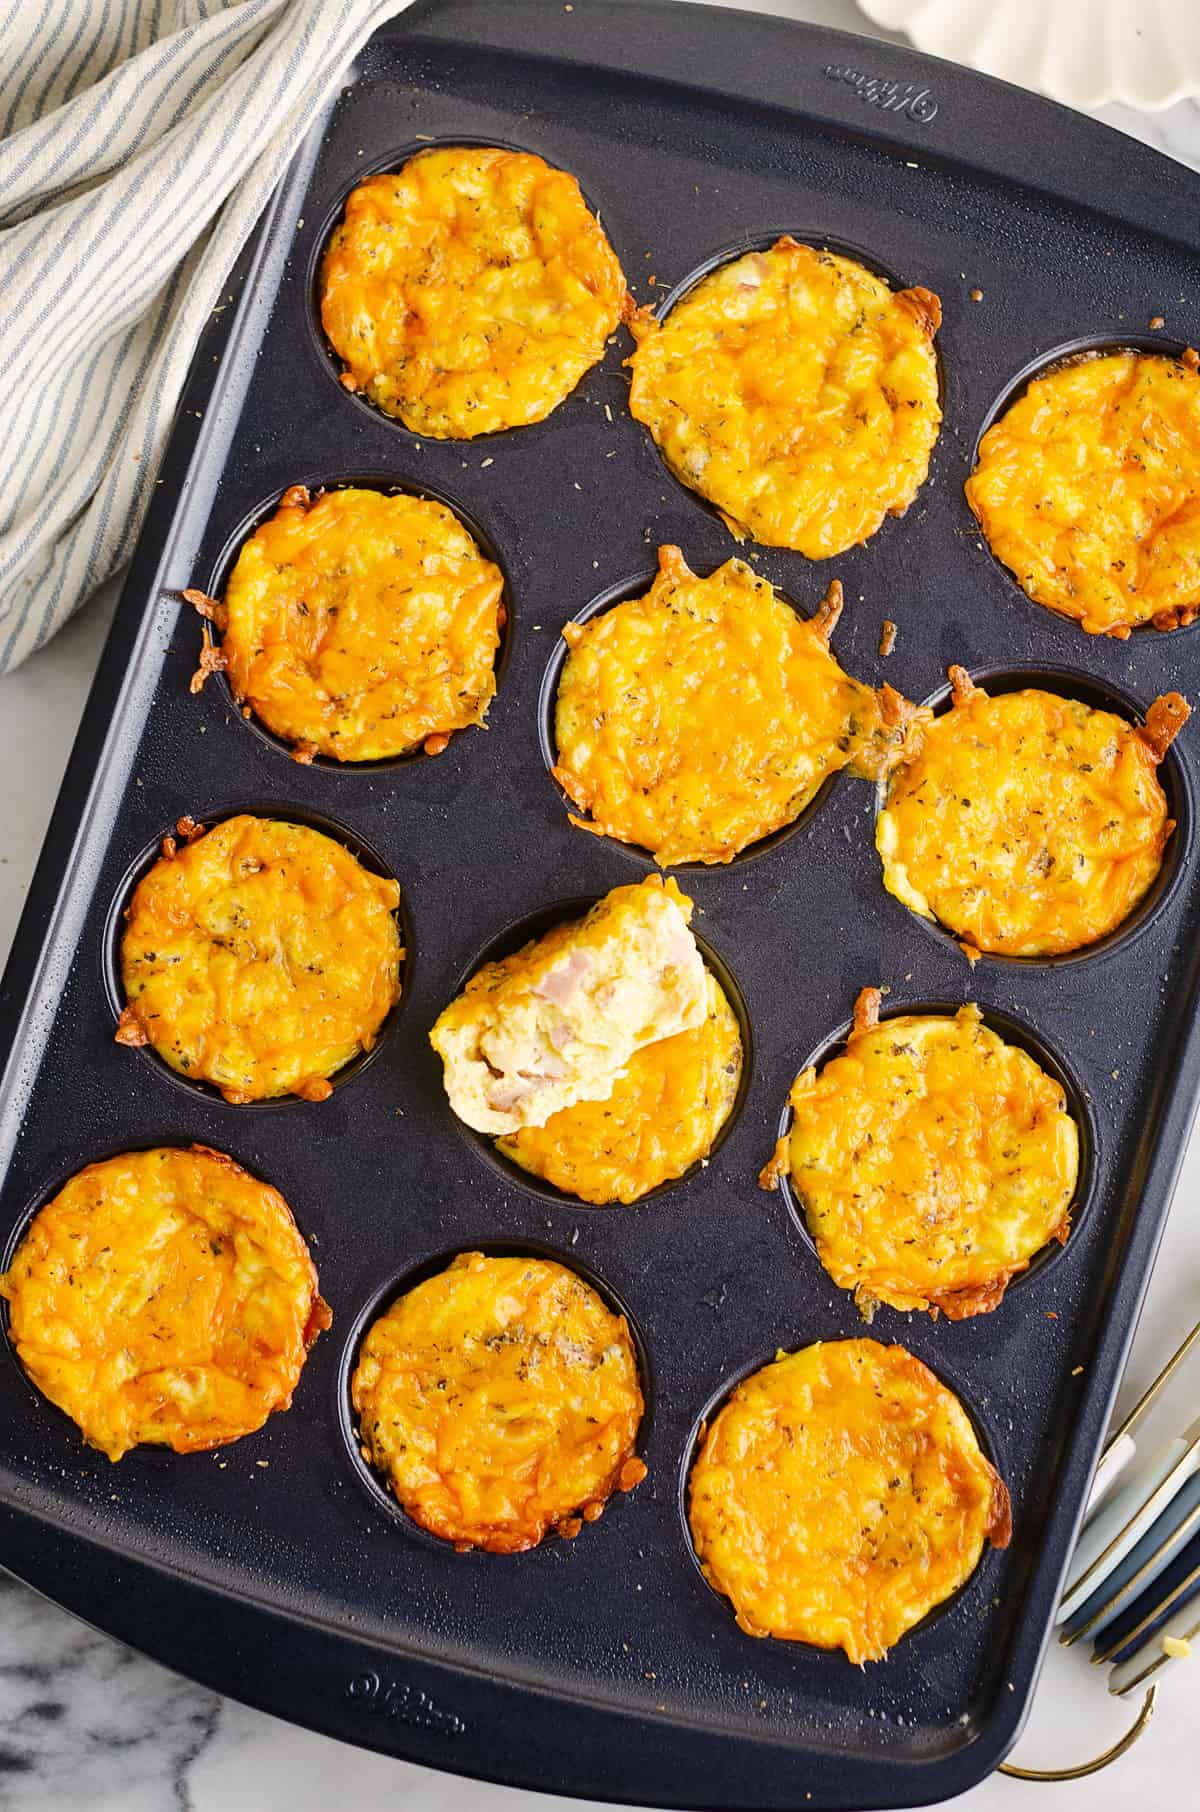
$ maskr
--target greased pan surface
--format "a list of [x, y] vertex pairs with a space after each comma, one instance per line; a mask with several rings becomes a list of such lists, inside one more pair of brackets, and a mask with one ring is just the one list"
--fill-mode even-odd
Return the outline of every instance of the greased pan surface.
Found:
[[[698, 903], [697, 929], [736, 982], [752, 1033], [753, 1071], [740, 1115], [707, 1168], [633, 1211], [550, 1201], [483, 1159], [448, 1112], [426, 1031], [465, 972], [514, 922], [648, 872], [639, 854], [571, 829], [540, 749], [538, 693], [562, 624], [599, 595], [651, 574], [662, 541], [706, 572], [735, 550], [719, 520], [672, 479], [626, 407], [625, 338], [542, 425], [468, 444], [421, 442], [342, 391], [315, 324], [313, 273], [325, 234], [353, 182], [433, 140], [517, 144], [573, 171], [602, 218], [640, 301], [664, 297], [723, 252], [787, 232], [853, 249], [870, 265], [941, 294], [945, 422], [928, 481], [907, 517], [832, 563], [756, 549], [756, 567], [807, 613], [837, 575], [848, 600], [833, 646], [849, 671], [925, 699], [958, 660], [985, 684], [1042, 672], [1143, 707], [1171, 685], [1200, 698], [1200, 630], [1091, 639], [1028, 602], [982, 547], [961, 492], [979, 430], [1020, 372], [1064, 347], [1137, 341], [1158, 313], [1168, 351], [1197, 335], [1197, 178], [1118, 135], [1033, 98], [897, 49], [747, 15], [606, 0], [456, 0], [412, 11], [372, 42], [282, 185], [245, 263], [245, 283], [200, 352], [2, 987], [11, 1052], [0, 1102], [3, 1244], [78, 1165], [129, 1146], [201, 1140], [281, 1188], [311, 1242], [335, 1324], [314, 1349], [291, 1411], [223, 1453], [183, 1458], [142, 1450], [110, 1468], [0, 1354], [0, 1524], [5, 1565], [97, 1624], [211, 1685], [343, 1738], [467, 1773], [595, 1797], [689, 1807], [902, 1806], [951, 1796], [995, 1767], [1020, 1728], [1111, 1398], [1167, 1208], [1200, 1083], [1195, 1007], [1200, 883], [1193, 833], [1200, 741], [1186, 729], [1166, 765], [1177, 829], [1171, 884], [1133, 933], [1085, 960], [976, 966], [884, 892], [872, 843], [872, 790], [841, 776], [795, 832], [753, 858], [679, 878]], [[998, 1312], [957, 1325], [880, 1311], [873, 1334], [907, 1344], [959, 1393], [1014, 1494], [1014, 1545], [986, 1556], [964, 1592], [865, 1673], [833, 1654], [744, 1637], [695, 1569], [681, 1516], [681, 1482], [701, 1414], [776, 1350], [861, 1331], [854, 1304], [828, 1282], [786, 1205], [755, 1186], [796, 1067], [843, 1035], [858, 988], [889, 983], [888, 1011], [973, 998], [1059, 1066], [1086, 1109], [1090, 1182], [1067, 1247], [1014, 1283]], [[580, 1537], [509, 1559], [446, 1551], [392, 1514], [365, 1482], [349, 1433], [345, 1375], [364, 1316], [443, 1255], [471, 1247], [545, 1250], [577, 1266], [628, 1310], [647, 1363], [646, 1482]], [[505, 570], [512, 621], [489, 729], [456, 735], [445, 755], [361, 771], [299, 766], [237, 715], [220, 680], [190, 698], [199, 626], [176, 592], [218, 582], [236, 540], [288, 484], [366, 479], [427, 490], [461, 510]], [[111, 1041], [113, 911], [152, 843], [185, 811], [204, 821], [241, 809], [274, 810], [343, 834], [401, 881], [411, 935], [403, 999], [378, 1055], [322, 1103], [231, 1108]], [[900, 625], [894, 655], [876, 656], [883, 619]]]

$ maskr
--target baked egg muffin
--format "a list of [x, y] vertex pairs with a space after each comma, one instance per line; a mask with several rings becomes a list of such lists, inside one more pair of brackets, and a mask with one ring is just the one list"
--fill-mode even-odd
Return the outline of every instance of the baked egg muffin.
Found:
[[533, 1257], [493, 1257], [472, 1251], [458, 1255], [446, 1269], [409, 1290], [372, 1324], [364, 1339], [350, 1387], [365, 1460], [383, 1474], [406, 1513], [424, 1529], [464, 1550], [514, 1553], [533, 1548], [551, 1529], [568, 1538], [599, 1517], [613, 1491], [630, 1491], [646, 1474], [634, 1448], [644, 1408], [635, 1350], [627, 1323], [583, 1279], [557, 1262]]
[[528, 1126], [496, 1141], [501, 1155], [561, 1190], [596, 1205], [635, 1202], [665, 1182], [676, 1180], [707, 1157], [734, 1107], [741, 1077], [743, 1056], [738, 1020], [716, 976], [706, 972], [707, 1016], [699, 1026], [643, 1046], [632, 1055], [604, 1101], [582, 1100], [553, 1114], [542, 1127]]
[[179, 838], [164, 838], [162, 855], [133, 891], [121, 942], [120, 969], [127, 1000], [115, 1037], [120, 1044], [150, 1047], [181, 1076], [215, 1085], [228, 1103], [239, 1104], [293, 1093], [320, 1102], [333, 1092], [329, 1078], [359, 1053], [370, 1050], [400, 993], [399, 885], [367, 870], [343, 845], [305, 825], [239, 814], [206, 831], [187, 818], [179, 820]]
[[689, 925], [693, 905], [671, 879], [649, 876], [641, 883], [614, 888], [581, 919], [560, 924], [510, 957], [485, 964], [437, 1019], [429, 1039], [443, 1062], [445, 1088], [453, 1111], [473, 1130], [494, 1135], [513, 1134], [523, 1127], [544, 1127], [553, 1114], [580, 1101], [605, 1101], [633, 1055], [643, 1047], [704, 1024], [708, 1007], [706, 969]]
[[888, 515], [903, 515], [924, 482], [941, 420], [937, 363], [933, 343], [942, 316], [938, 298], [922, 287], [897, 292], [853, 259], [784, 237], [768, 250], [745, 253], [703, 278], [659, 320], [649, 309], [639, 310], [630, 323], [638, 346], [632, 358], [631, 411], [649, 430], [675, 476], [714, 505], [734, 535], [825, 559], [869, 539]]
[[969, 1580], [986, 1543], [1003, 1549], [1012, 1537], [1009, 1492], [984, 1454], [960, 1400], [919, 1360], [903, 1348], [864, 1338], [815, 1344], [777, 1359], [741, 1383], [707, 1426], [690, 1478], [689, 1519], [695, 1551], [708, 1583], [730, 1600], [743, 1632], [842, 1650], [855, 1665], [883, 1658], [896, 1641]]
[[732, 558], [705, 579], [693, 574], [677, 546], [663, 546], [651, 591], [562, 631], [569, 648], [557, 692], [555, 778], [584, 817], [570, 817], [577, 827], [642, 846], [663, 866], [686, 861], [721, 864], [798, 817], [828, 777], [845, 766], [878, 779], [897, 754], [910, 708], [890, 686], [877, 691], [845, 674], [828, 646], [843, 604], [842, 586], [835, 580], [814, 619], [804, 620], [743, 562]]
[[221, 602], [191, 588], [182, 594], [223, 636], [218, 650], [204, 629], [204, 648], [191, 690], [198, 693], [211, 670], [225, 670], [236, 702], [292, 746], [296, 760], [311, 761], [315, 753], [345, 762], [372, 761], [416, 752], [441, 753], [453, 732], [483, 721], [496, 688], [494, 669], [505, 612], [502, 575], [447, 506], [422, 497], [349, 487], [312, 496], [298, 484], [285, 491], [278, 508], [242, 546]]
[[1068, 697], [1034, 688], [988, 696], [961, 667], [951, 667], [952, 707], [936, 717], [925, 713], [908, 740], [904, 760], [892, 769], [875, 834], [886, 888], [913, 911], [951, 931], [971, 957], [980, 952], [1019, 957], [1044, 957], [1086, 948], [1122, 925], [1157, 877], [1173, 826], [1156, 769], [1191, 710], [1179, 693], [1166, 694], [1152, 705], [1142, 726]]
[[86, 1166], [33, 1218], [0, 1282], [9, 1310], [10, 1337], [23, 1368], [40, 1391], [78, 1425], [86, 1441], [115, 1462], [137, 1444], [160, 1444], [182, 1454], [219, 1447], [261, 1428], [271, 1413], [288, 1409], [309, 1349], [331, 1320], [308, 1249], [283, 1197], [223, 1154], [198, 1146], [130, 1152]]
[[852, 1032], [842, 1053], [799, 1074], [790, 1095], [791, 1125], [759, 1180], [769, 1189], [788, 1175], [825, 1270], [839, 1287], [848, 1289], [868, 1322], [881, 1302], [900, 1311], [921, 1310], [959, 1320], [996, 1309], [1011, 1278], [1053, 1241], [1066, 1242], [1079, 1171], [1079, 1131], [1062, 1086], [1025, 1051], [1001, 1039], [971, 1003], [951, 1015], [903, 1015], [879, 1022], [880, 990], [867, 987], [857, 998]]
[[1037, 376], [981, 439], [976, 466], [966, 484], [966, 497], [991, 549], [1033, 601], [1079, 622], [1084, 631], [1124, 638], [1140, 623], [1167, 630], [1193, 622], [1200, 605], [1200, 354], [1189, 348], [1181, 359], [1131, 350], [1071, 359]]
[[450, 146], [419, 152], [397, 172], [370, 176], [351, 192], [322, 262], [319, 307], [325, 334], [344, 368], [341, 382], [427, 438], [469, 438], [540, 421], [564, 400], [604, 353], [606, 341], [632, 308], [619, 260], [574, 178], [532, 154], [488, 147]]

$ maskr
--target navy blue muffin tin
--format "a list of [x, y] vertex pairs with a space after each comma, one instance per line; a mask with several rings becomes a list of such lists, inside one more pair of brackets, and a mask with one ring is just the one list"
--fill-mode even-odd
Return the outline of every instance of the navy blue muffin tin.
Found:
[[[129, 1147], [202, 1141], [281, 1188], [311, 1243], [335, 1323], [314, 1348], [289, 1413], [219, 1454], [183, 1457], [140, 1449], [112, 1467], [26, 1381], [6, 1341], [0, 1354], [0, 1553], [12, 1571], [104, 1629], [213, 1687], [340, 1738], [464, 1773], [585, 1796], [693, 1808], [901, 1807], [952, 1796], [995, 1768], [1019, 1733], [1118, 1378], [1167, 1212], [1200, 1085], [1200, 878], [1194, 832], [1200, 734], [1189, 724], [1164, 763], [1177, 828], [1166, 884], [1134, 927], [1091, 955], [1066, 963], [967, 961], [884, 891], [873, 846], [873, 789], [840, 775], [795, 832], [759, 854], [680, 877], [749, 1027], [747, 1080], [734, 1122], [708, 1165], [634, 1209], [594, 1209], [536, 1188], [483, 1155], [449, 1112], [427, 1030], [462, 978], [522, 920], [651, 872], [645, 855], [572, 829], [546, 766], [542, 685], [564, 621], [650, 578], [660, 543], [675, 542], [701, 573], [738, 551], [712, 511], [675, 481], [627, 408], [626, 333], [543, 424], [467, 443], [421, 441], [344, 391], [319, 330], [313, 286], [323, 239], [353, 183], [430, 143], [497, 142], [527, 148], [576, 173], [642, 302], [668, 296], [722, 252], [790, 233], [852, 249], [868, 264], [939, 294], [945, 419], [927, 483], [906, 517], [830, 563], [746, 545], [739, 551], [806, 615], [836, 575], [848, 598], [833, 649], [850, 673], [926, 699], [956, 661], [987, 685], [1040, 676], [1128, 711], [1175, 687], [1200, 704], [1199, 630], [1096, 640], [1029, 602], [983, 547], [961, 492], [981, 427], [1020, 377], [1066, 349], [1145, 342], [1175, 352], [1199, 333], [1200, 179], [1124, 137], [1026, 94], [892, 47], [746, 14], [612, 0], [451, 0], [414, 6], [369, 43], [282, 183], [198, 356], [19, 930], [0, 1000], [8, 1058], [0, 1098], [0, 1245], [9, 1255], [29, 1216], [79, 1165]], [[958, 1324], [880, 1310], [873, 1334], [908, 1345], [961, 1396], [1013, 1493], [1015, 1538], [883, 1663], [858, 1671], [839, 1654], [745, 1637], [692, 1562], [681, 1487], [700, 1413], [778, 1349], [863, 1332], [853, 1301], [828, 1282], [784, 1197], [757, 1188], [795, 1069], [841, 1036], [863, 985], [887, 985], [889, 1012], [969, 1000], [1056, 1064], [1083, 1108], [1089, 1164], [1071, 1240], [986, 1315]], [[414, 1530], [362, 1473], [345, 1384], [364, 1316], [453, 1251], [545, 1250], [592, 1277], [631, 1317], [646, 1370], [645, 1482], [579, 1536], [517, 1557], [459, 1554]], [[287, 487], [364, 478], [445, 499], [473, 526], [506, 575], [507, 648], [487, 728], [456, 735], [444, 755], [364, 768], [302, 767], [236, 710], [222, 678], [191, 697], [200, 626], [179, 591], [219, 585], [235, 543]], [[146, 852], [186, 812], [207, 824], [240, 808], [290, 815], [335, 833], [401, 882], [408, 924], [403, 998], [377, 1054], [320, 1103], [233, 1107], [112, 1041], [120, 999], [112, 953], [121, 907]], [[899, 624], [894, 654], [877, 654], [884, 619]]]

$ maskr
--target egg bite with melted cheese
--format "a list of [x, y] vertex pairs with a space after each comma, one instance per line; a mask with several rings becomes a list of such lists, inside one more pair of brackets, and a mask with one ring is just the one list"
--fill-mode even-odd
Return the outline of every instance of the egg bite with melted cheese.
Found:
[[770, 1189], [788, 1175], [823, 1265], [837, 1286], [851, 1291], [868, 1322], [879, 1304], [964, 1319], [996, 1309], [1009, 1282], [1052, 1242], [1066, 1242], [1079, 1173], [1079, 1130], [1061, 1084], [1022, 1049], [1001, 1039], [971, 1003], [954, 1014], [903, 1015], [879, 1021], [880, 990], [861, 991], [846, 1047], [821, 1067], [803, 1070], [790, 1092], [791, 1124], [759, 1180]]
[[121, 941], [120, 969], [127, 1000], [115, 1037], [122, 1045], [151, 1047], [170, 1067], [190, 1080], [211, 1083], [234, 1105], [293, 1093], [320, 1102], [333, 1091], [329, 1079], [355, 1056], [372, 1048], [386, 1017], [399, 999], [402, 950], [397, 918], [401, 890], [396, 882], [368, 871], [343, 845], [305, 825], [239, 814], [206, 831], [189, 819], [180, 820], [178, 837], [165, 838], [161, 856], [134, 889]]
[[743, 1054], [738, 1019], [712, 971], [706, 974], [707, 1012], [701, 1025], [642, 1046], [628, 1061], [605, 1100], [581, 1100], [556, 1112], [542, 1127], [527, 1126], [495, 1142], [501, 1155], [562, 1191], [594, 1204], [633, 1203], [664, 1183], [678, 1179], [708, 1155], [734, 1107], [742, 1072]]
[[912, 910], [950, 930], [973, 959], [979, 952], [1018, 957], [1045, 957], [1088, 947], [1122, 925], [1155, 881], [1173, 825], [1156, 769], [1191, 710], [1179, 693], [1166, 694], [1151, 706], [1142, 725], [1068, 697], [1034, 688], [989, 696], [959, 667], [951, 667], [952, 707], [936, 717], [924, 714], [891, 776], [875, 830], [886, 888]]
[[966, 484], [966, 497], [991, 549], [1033, 601], [1077, 621], [1086, 632], [1124, 638], [1140, 623], [1166, 630], [1190, 624], [1200, 611], [1200, 354], [1189, 348], [1182, 359], [1131, 350], [1071, 359], [1037, 376], [981, 439], [976, 466]]
[[842, 1651], [856, 1664], [882, 1659], [898, 1640], [970, 1579], [986, 1543], [1004, 1548], [1012, 1537], [1009, 1492], [981, 1449], [971, 1421], [958, 1399], [915, 1355], [865, 1338], [815, 1344], [778, 1358], [739, 1384], [704, 1431], [690, 1479], [689, 1521], [696, 1554], [708, 1583], [730, 1600], [742, 1631]]
[[632, 308], [620, 264], [599, 222], [587, 207], [576, 179], [532, 154], [490, 147], [450, 146], [419, 152], [397, 172], [370, 176], [352, 190], [325, 254], [320, 272], [320, 313], [326, 336], [344, 368], [341, 382], [425, 438], [467, 438], [538, 422], [563, 401], [604, 353], [606, 341]]
[[721, 266], [687, 292], [661, 320], [645, 308], [630, 323], [638, 346], [632, 358], [631, 412], [647, 427], [675, 476], [715, 506], [734, 535], [825, 559], [869, 539], [887, 516], [904, 514], [924, 482], [941, 420], [938, 373], [933, 341], [942, 316], [938, 298], [922, 287], [895, 292], [882, 279], [847, 257], [784, 237], [767, 251], [752, 251]]
[[582, 919], [564, 922], [508, 958], [484, 964], [438, 1018], [429, 1037], [443, 1063], [445, 1088], [453, 1111], [473, 1130], [493, 1135], [513, 1134], [523, 1127], [544, 1127], [553, 1114], [580, 1101], [606, 1101], [631, 1058], [644, 1046], [704, 1025], [708, 1007], [707, 972], [689, 925], [693, 905], [672, 880], [651, 876], [641, 883], [618, 887], [598, 901]]
[[678, 547], [663, 546], [651, 591], [562, 631], [569, 648], [557, 692], [555, 778], [584, 816], [570, 817], [577, 827], [642, 846], [664, 867], [679, 862], [722, 863], [798, 818], [828, 777], [845, 767], [878, 779], [898, 754], [910, 708], [890, 686], [876, 690], [846, 675], [828, 646], [843, 606], [842, 586], [835, 580], [815, 617], [804, 620], [744, 563], [734, 558], [703, 579], [691, 571]]
[[160, 1444], [182, 1454], [222, 1446], [262, 1427], [271, 1413], [288, 1409], [310, 1347], [331, 1319], [309, 1251], [282, 1196], [221, 1153], [195, 1146], [131, 1152], [86, 1166], [32, 1219], [0, 1284], [9, 1306], [10, 1337], [23, 1368], [41, 1392], [76, 1422], [87, 1442], [115, 1462], [137, 1444]]
[[552, 1530], [569, 1539], [600, 1515], [613, 1492], [631, 1490], [647, 1472], [634, 1450], [644, 1408], [635, 1349], [627, 1323], [580, 1276], [550, 1259], [469, 1252], [458, 1255], [446, 1269], [406, 1292], [372, 1324], [363, 1341], [350, 1387], [365, 1460], [384, 1475], [402, 1507], [421, 1527], [460, 1548], [510, 1554], [533, 1548]]
[[349, 487], [312, 496], [303, 485], [288, 488], [275, 512], [243, 545], [220, 601], [192, 589], [183, 594], [223, 635], [217, 650], [205, 629], [202, 659], [191, 689], [198, 692], [213, 669], [225, 670], [235, 701], [293, 747], [296, 760], [310, 761], [316, 753], [347, 763], [442, 751], [454, 732], [483, 721], [496, 688], [494, 669], [505, 612], [502, 574], [446, 505], [416, 496]]

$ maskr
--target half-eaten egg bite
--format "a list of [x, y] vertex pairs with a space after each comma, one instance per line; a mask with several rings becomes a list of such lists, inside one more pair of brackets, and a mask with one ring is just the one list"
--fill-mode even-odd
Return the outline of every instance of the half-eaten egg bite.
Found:
[[900, 1638], [968, 1581], [986, 1545], [1006, 1547], [1012, 1534], [1009, 1493], [981, 1448], [970, 1419], [959, 1400], [922, 1362], [903, 1348], [864, 1338], [815, 1344], [771, 1362], [739, 1385], [709, 1423], [689, 1479], [689, 1520], [695, 1551], [708, 1582], [731, 1601], [738, 1624], [745, 1633], [840, 1649], [856, 1664], [882, 1659]]
[[402, 1507], [422, 1528], [460, 1548], [512, 1554], [534, 1547], [552, 1530], [569, 1539], [600, 1516], [613, 1492], [630, 1490], [646, 1476], [635, 1447], [644, 1407], [635, 1349], [627, 1323], [581, 1277], [555, 1261], [525, 1256], [494, 1257], [467, 1251], [445, 1269], [409, 1290], [372, 1324], [364, 1339], [350, 1387], [365, 1459], [385, 1477]]
[[452, 1109], [470, 1128], [492, 1135], [512, 1135], [524, 1127], [544, 1127], [555, 1113], [580, 1101], [606, 1101], [630, 1059], [643, 1047], [704, 1025], [708, 1009], [706, 969], [689, 924], [693, 905], [672, 880], [651, 876], [641, 883], [614, 888], [581, 919], [558, 925], [511, 957], [485, 964], [437, 1019], [429, 1038], [443, 1062], [445, 1087]]
[[681, 862], [723, 863], [796, 819], [828, 778], [844, 767], [878, 780], [900, 752], [911, 709], [890, 686], [877, 690], [845, 674], [829, 647], [843, 604], [842, 586], [835, 580], [815, 617], [803, 620], [762, 577], [734, 558], [703, 579], [691, 571], [678, 547], [663, 546], [651, 591], [562, 631], [569, 648], [557, 691], [555, 777], [582, 815], [570, 819], [577, 827], [644, 847], [663, 866]]
[[342, 383], [426, 438], [464, 439], [534, 423], [548, 415], [603, 356], [607, 339], [633, 309], [618, 258], [573, 176], [528, 153], [492, 147], [450, 146], [419, 152], [397, 172], [370, 176], [351, 191], [321, 264], [320, 309], [324, 331], [343, 366]]
[[892, 768], [875, 833], [886, 889], [920, 915], [940, 924], [974, 952], [1039, 958], [1085, 948], [1118, 928], [1146, 895], [1158, 874], [1173, 826], [1156, 770], [1191, 709], [1177, 692], [1157, 699], [1140, 725], [1072, 698], [1034, 688], [988, 696], [961, 667], [951, 667], [952, 707], [936, 716], [926, 714], [910, 734], [902, 760]]
[[375, 761], [416, 752], [441, 753], [456, 730], [483, 723], [496, 687], [494, 668], [505, 614], [502, 574], [448, 507], [428, 498], [350, 487], [313, 495], [296, 484], [242, 547], [220, 601], [191, 588], [182, 595], [222, 634], [218, 647], [205, 626], [200, 665], [191, 685], [196, 693], [214, 670], [225, 670], [236, 703], [293, 747], [294, 759], [307, 763], [317, 754], [345, 762]]
[[21, 1364], [39, 1390], [78, 1425], [88, 1443], [116, 1461], [137, 1444], [160, 1444], [182, 1454], [222, 1446], [262, 1427], [271, 1413], [288, 1409], [309, 1349], [331, 1320], [309, 1252], [283, 1196], [221, 1153], [195, 1146], [131, 1152], [86, 1166], [33, 1217], [0, 1284], [9, 1306], [10, 1336]]
[[788, 1175], [825, 1270], [839, 1287], [850, 1290], [868, 1321], [879, 1304], [964, 1319], [997, 1308], [1011, 1279], [1052, 1242], [1066, 1242], [1078, 1180], [1080, 1135], [1062, 1086], [1024, 1050], [1000, 1038], [971, 1003], [952, 1015], [918, 1013], [879, 1020], [880, 990], [867, 987], [858, 996], [852, 1031], [844, 1049], [820, 1067], [803, 1070], [790, 1092], [791, 1124], [760, 1180], [770, 1189]]
[[229, 1103], [238, 1104], [293, 1093], [318, 1102], [331, 1095], [331, 1077], [361, 1052], [370, 1051], [400, 994], [401, 941], [396, 915], [401, 900], [398, 883], [368, 871], [341, 843], [302, 824], [239, 814], [207, 830], [186, 817], [134, 891], [121, 940], [119, 964], [127, 1001], [116, 1032], [117, 1043], [150, 1047], [178, 1074], [214, 1085]]
[[647, 427], [675, 476], [714, 505], [735, 537], [790, 548], [814, 559], [833, 556], [872, 537], [887, 515], [903, 515], [924, 483], [941, 419], [934, 337], [942, 319], [939, 299], [924, 287], [897, 292], [855, 260], [784, 237], [768, 250], [747, 252], [704, 277], [660, 319], [647, 308], [633, 317], [631, 412]]

